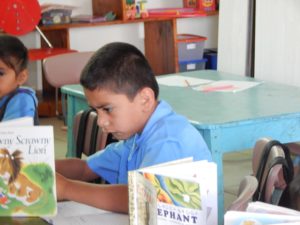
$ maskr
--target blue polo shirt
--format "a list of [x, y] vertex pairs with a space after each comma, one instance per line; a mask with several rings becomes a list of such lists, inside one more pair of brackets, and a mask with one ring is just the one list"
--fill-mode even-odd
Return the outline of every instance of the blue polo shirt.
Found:
[[148, 121], [141, 134], [135, 134], [129, 139], [108, 145], [103, 151], [100, 151], [89, 157], [88, 156], [87, 162], [90, 169], [112, 184], [127, 184], [127, 173], [128, 171], [169, 161], [189, 157], [193, 157], [195, 161], [198, 160], [206, 160], [211, 161], [211, 154], [201, 135], [189, 122], [186, 118], [175, 113], [172, 109], [169, 104], [164, 101], [160, 101], [156, 109]]
[[[29, 88], [25, 87], [21, 87], [17, 89], [17, 94], [14, 95], [9, 101], [6, 107], [6, 108], [2, 121], [4, 121], [28, 116], [34, 118], [35, 112], [36, 110], [37, 100], [34, 89]], [[4, 96], [4, 97], [0, 99], [0, 109], [4, 104], [9, 96]]]

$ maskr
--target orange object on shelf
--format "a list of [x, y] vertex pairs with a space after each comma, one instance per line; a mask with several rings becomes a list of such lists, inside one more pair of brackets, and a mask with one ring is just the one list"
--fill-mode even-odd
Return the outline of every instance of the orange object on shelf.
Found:
[[196, 7], [200, 10], [209, 11], [215, 11], [216, 9], [216, 1], [214, 0], [198, 0], [198, 7]]
[[183, 3], [184, 7], [189, 8], [197, 8], [198, 10], [202, 10], [207, 12], [208, 11], [215, 11], [216, 9], [216, 0], [183, 0]]

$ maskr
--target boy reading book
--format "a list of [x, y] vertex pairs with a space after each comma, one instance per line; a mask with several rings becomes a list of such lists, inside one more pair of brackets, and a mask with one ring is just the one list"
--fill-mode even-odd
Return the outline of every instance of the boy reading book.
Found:
[[[120, 212], [128, 212], [128, 195], [127, 184], [129, 171], [169, 161], [188, 157], [192, 157], [196, 160], [211, 160], [211, 155], [207, 146], [199, 132], [192, 126], [186, 118], [175, 113], [169, 104], [162, 100], [158, 100], [159, 88], [153, 72], [146, 59], [140, 51], [130, 44], [115, 42], [104, 46], [97, 51], [85, 67], [82, 73], [80, 82], [84, 88], [85, 95], [90, 106], [96, 110], [98, 115], [98, 124], [104, 131], [112, 134], [119, 142], [110, 144], [103, 150], [96, 153], [85, 160], [77, 159], [65, 159], [56, 161], [57, 181], [57, 191], [58, 199], [73, 200], [100, 208]], [[100, 177], [104, 178], [110, 185], [93, 184], [85, 182]]]

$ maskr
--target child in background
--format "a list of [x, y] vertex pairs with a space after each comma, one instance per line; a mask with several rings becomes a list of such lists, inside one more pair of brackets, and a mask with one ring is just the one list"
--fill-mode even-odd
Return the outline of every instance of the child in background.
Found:
[[28, 62], [28, 50], [19, 39], [13, 36], [5, 35], [0, 35], [0, 122], [3, 121], [14, 119], [22, 117], [34, 117], [34, 123], [38, 125], [37, 104], [37, 99], [34, 91], [30, 88], [20, 87], [28, 80], [28, 72], [27, 68]]
[[[167, 102], [158, 99], [159, 87], [152, 70], [143, 54], [136, 48], [129, 44], [116, 42], [106, 45], [97, 51], [85, 67], [81, 75], [81, 84], [84, 88], [85, 95], [90, 106], [96, 110], [98, 115], [98, 124], [104, 132], [111, 133], [119, 142], [109, 144], [105, 149], [96, 153], [85, 160], [79, 159], [65, 159], [56, 161], [56, 168], [57, 174], [56, 179], [58, 200], [73, 200], [107, 210], [122, 212], [128, 212], [127, 175], [128, 171], [187, 157], [192, 157], [196, 160], [211, 160], [211, 154], [201, 135], [189, 122], [186, 118], [175, 113]], [[86, 182], [100, 177], [104, 178], [110, 185], [91, 184]]]

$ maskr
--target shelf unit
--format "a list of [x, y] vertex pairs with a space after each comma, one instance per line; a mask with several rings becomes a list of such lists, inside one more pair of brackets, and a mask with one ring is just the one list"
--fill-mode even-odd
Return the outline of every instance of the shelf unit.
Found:
[[[145, 51], [145, 55], [156, 75], [174, 73], [179, 71], [178, 58], [176, 39], [177, 31], [176, 20], [178, 17], [174, 18], [170, 17], [137, 19], [126, 19], [125, 14], [126, 0], [92, 0], [93, 14], [98, 16], [102, 16], [112, 10], [116, 15], [116, 20], [96, 23], [75, 23], [54, 25], [40, 26], [40, 28], [52, 44], [55, 47], [70, 48], [69, 33], [69, 28], [80, 28], [91, 27], [108, 26], [116, 24], [139, 23], [144, 23], [144, 31], [145, 37], [144, 41]], [[53, 104], [51, 100], [54, 95], [54, 88], [50, 86], [43, 77], [43, 91], [42, 95], [49, 104], [39, 104], [39, 111], [40, 115], [45, 116], [49, 115], [53, 116], [55, 112]], [[218, 14], [217, 11], [207, 13], [203, 16], [210, 16]], [[42, 38], [41, 41], [41, 47], [47, 47], [47, 42], [46, 44]]]

